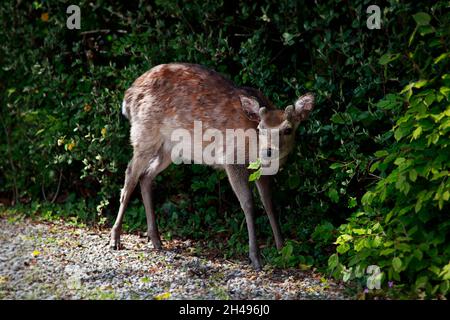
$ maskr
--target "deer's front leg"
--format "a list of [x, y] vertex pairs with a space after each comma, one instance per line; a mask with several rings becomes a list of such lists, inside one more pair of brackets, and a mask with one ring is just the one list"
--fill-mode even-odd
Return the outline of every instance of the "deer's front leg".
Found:
[[246, 220], [249, 238], [249, 256], [253, 267], [257, 270], [261, 270], [261, 260], [256, 236], [254, 210], [252, 194], [248, 181], [249, 173], [245, 166], [239, 165], [226, 165], [226, 170], [231, 186], [237, 197], [244, 212]]
[[283, 239], [280, 228], [278, 220], [275, 212], [273, 208], [270, 187], [271, 177], [262, 175], [256, 182], [257, 187], [260, 195], [261, 200], [268, 216], [269, 220], [273, 233], [275, 241], [276, 246], [278, 250], [281, 250], [283, 246]]

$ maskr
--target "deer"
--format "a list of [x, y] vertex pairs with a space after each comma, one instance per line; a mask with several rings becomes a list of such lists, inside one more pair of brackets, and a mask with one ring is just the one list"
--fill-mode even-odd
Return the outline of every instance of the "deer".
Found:
[[[313, 93], [307, 93], [298, 98], [294, 104], [280, 110], [257, 89], [235, 85], [232, 81], [219, 73], [201, 65], [185, 63], [169, 63], [156, 66], [138, 77], [126, 91], [122, 104], [122, 113], [130, 121], [130, 141], [134, 152], [125, 172], [125, 182], [120, 194], [120, 205], [115, 222], [111, 230], [110, 247], [114, 249], [121, 249], [120, 237], [125, 210], [135, 187], [139, 184], [147, 222], [147, 237], [154, 249], [161, 250], [162, 244], [156, 221], [152, 186], [156, 176], [168, 167], [174, 161], [172, 152], [175, 146], [172, 137], [173, 132], [180, 128], [189, 133], [194, 132], [194, 121], [200, 121], [205, 128], [215, 128], [220, 132], [224, 132], [228, 129], [254, 130], [256, 132], [265, 131], [276, 137], [278, 142], [276, 146], [266, 142], [259, 145], [258, 157], [273, 160], [275, 154], [280, 164], [284, 164], [295, 143], [295, 131], [301, 122], [307, 119], [314, 108], [315, 99]], [[244, 163], [220, 163], [212, 166], [225, 171], [245, 217], [248, 234], [250, 263], [255, 270], [261, 270], [262, 266], [255, 225], [255, 210], [249, 176], [252, 170], [247, 168], [251, 159], [246, 153]], [[271, 198], [271, 174], [262, 174], [255, 182], [264, 208], [269, 220], [277, 249], [282, 250], [283, 240], [279, 223]], [[205, 148], [202, 141], [200, 148]]]

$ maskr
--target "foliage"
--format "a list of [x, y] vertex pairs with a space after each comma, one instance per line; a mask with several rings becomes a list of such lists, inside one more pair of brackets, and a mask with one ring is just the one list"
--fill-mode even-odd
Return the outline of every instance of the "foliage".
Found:
[[[414, 15], [418, 28], [428, 27], [420, 39], [410, 39], [410, 50], [409, 54], [413, 67], [420, 69], [420, 80], [409, 83], [398, 93], [390, 93], [377, 103], [377, 108], [393, 115], [395, 122], [385, 149], [375, 152], [375, 161], [371, 164], [370, 171], [378, 173], [378, 182], [361, 197], [362, 209], [351, 216], [346, 224], [340, 225], [336, 253], [329, 258], [329, 268], [334, 274], [347, 280], [367, 277], [364, 271], [370, 265], [377, 265], [381, 270], [379, 279], [385, 283], [398, 283], [410, 290], [412, 296], [448, 295], [450, 275], [450, 244], [448, 240], [450, 229], [450, 178], [450, 72], [450, 54], [441, 37], [448, 34], [448, 25], [437, 28], [430, 25], [431, 17], [427, 14], [422, 12]], [[380, 60], [381, 65], [389, 61], [383, 59], [384, 55]], [[392, 57], [401, 54], [387, 53]]]
[[[422, 250], [426, 267], [444, 265], [428, 255], [445, 259], [444, 248], [447, 231], [443, 213], [448, 205], [445, 176], [432, 178], [445, 170], [444, 130], [435, 126], [445, 125], [447, 115], [435, 122], [433, 116], [448, 100], [447, 83], [442, 72], [448, 64], [448, 17], [446, 0], [433, 3], [383, 1], [381, 30], [369, 30], [366, 26], [368, 0], [346, 1], [327, 0], [310, 6], [309, 1], [267, 0], [255, 2], [157, 0], [153, 2], [78, 1], [81, 11], [81, 31], [65, 28], [69, 1], [36, 1], [8, 1], [0, 3], [0, 106], [0, 153], [0, 200], [9, 204], [28, 204], [31, 210], [39, 205], [52, 207], [51, 213], [79, 217], [79, 221], [105, 223], [115, 216], [124, 173], [131, 154], [128, 138], [129, 123], [119, 113], [124, 91], [136, 77], [157, 64], [175, 61], [199, 63], [220, 71], [238, 84], [260, 88], [280, 109], [308, 90], [316, 93], [317, 105], [309, 120], [301, 125], [296, 134], [298, 143], [287, 164], [275, 178], [274, 199], [287, 243], [281, 253], [275, 252], [267, 217], [258, 214], [257, 225], [260, 237], [267, 242], [263, 254], [274, 264], [294, 267], [323, 266], [333, 253], [339, 224], [339, 239], [361, 224], [370, 230], [379, 222], [375, 233], [383, 233], [382, 241], [392, 241], [402, 235], [401, 223], [416, 223], [410, 207], [421, 199], [417, 216], [428, 216], [425, 230], [418, 224], [414, 240], [399, 240], [407, 244], [424, 243], [438, 251]], [[208, 245], [226, 256], [245, 253], [247, 243], [244, 217], [223, 173], [205, 167], [172, 165], [157, 178], [155, 189], [158, 222], [166, 238], [177, 236], [208, 240]], [[391, 252], [385, 257], [354, 255], [354, 240], [347, 239], [348, 250], [331, 257], [340, 266], [349, 268], [351, 259], [357, 256], [360, 263], [377, 263], [388, 273], [387, 259], [395, 259], [397, 281], [408, 285], [426, 275], [434, 287], [439, 280], [416, 271], [405, 252]], [[146, 218], [137, 192], [125, 216], [126, 229], [142, 229]], [[420, 164], [409, 155], [410, 150], [424, 157], [429, 152], [434, 161], [430, 172], [420, 171]], [[417, 102], [430, 94], [427, 90], [433, 90], [435, 98], [425, 110], [415, 110]], [[402, 176], [401, 180], [388, 181], [390, 174]], [[399, 93], [408, 83], [412, 92]], [[362, 197], [375, 179], [377, 185]], [[387, 158], [383, 153], [372, 154], [379, 149], [388, 152]]]

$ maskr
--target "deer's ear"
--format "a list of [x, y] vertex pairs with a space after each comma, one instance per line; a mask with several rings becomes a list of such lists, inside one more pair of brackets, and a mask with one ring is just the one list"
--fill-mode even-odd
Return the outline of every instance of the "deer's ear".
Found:
[[258, 101], [254, 98], [253, 97], [239, 96], [242, 108], [244, 111], [247, 117], [252, 121], [260, 122], [260, 119], [259, 111], [260, 107]]
[[311, 93], [307, 93], [299, 98], [295, 103], [294, 115], [294, 119], [297, 121], [302, 121], [306, 120], [311, 112], [314, 108], [315, 98], [313, 94]]

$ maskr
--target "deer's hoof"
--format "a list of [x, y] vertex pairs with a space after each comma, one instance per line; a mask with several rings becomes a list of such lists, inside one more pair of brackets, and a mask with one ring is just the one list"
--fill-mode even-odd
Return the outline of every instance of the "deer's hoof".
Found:
[[252, 263], [252, 265], [255, 271], [258, 271], [256, 272], [262, 271], [262, 267], [261, 264], [257, 263], [259, 264], [256, 264]]
[[121, 248], [121, 246], [120, 239], [112, 239], [109, 246], [111, 250], [120, 250]]
[[262, 265], [261, 261], [259, 257], [249, 257], [250, 263], [256, 272], [257, 271], [261, 271], [262, 269]]
[[163, 249], [161, 241], [158, 237], [158, 239], [153, 239], [150, 237], [148, 237], [148, 241], [150, 242], [151, 241], [153, 246], [153, 250], [154, 249], [158, 251], [162, 250]]

